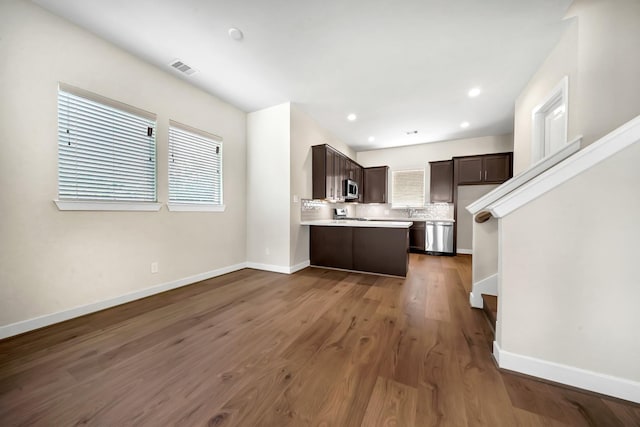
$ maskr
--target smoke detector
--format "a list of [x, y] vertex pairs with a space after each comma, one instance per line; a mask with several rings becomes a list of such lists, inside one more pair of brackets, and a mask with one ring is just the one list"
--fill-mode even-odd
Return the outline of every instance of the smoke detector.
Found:
[[179, 71], [187, 75], [191, 75], [195, 73], [197, 71], [180, 60], [176, 59], [177, 60], [172, 61], [169, 65]]

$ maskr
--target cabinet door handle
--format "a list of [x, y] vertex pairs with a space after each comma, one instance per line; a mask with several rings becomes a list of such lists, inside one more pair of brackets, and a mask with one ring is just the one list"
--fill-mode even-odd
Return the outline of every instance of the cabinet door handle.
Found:
[[487, 170], [485, 170], [485, 174], [484, 179], [486, 182], [487, 178]]
[[481, 182], [482, 178], [482, 170], [480, 170], [479, 172], [480, 174], [479, 179]]

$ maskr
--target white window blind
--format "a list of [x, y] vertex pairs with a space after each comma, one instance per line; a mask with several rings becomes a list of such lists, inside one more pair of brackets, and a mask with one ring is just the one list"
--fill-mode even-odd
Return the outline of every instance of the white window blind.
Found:
[[81, 201], [107, 201], [152, 202], [156, 201], [156, 166], [155, 117], [145, 112], [136, 115], [134, 108], [61, 84], [58, 91], [58, 196], [60, 200]]
[[222, 205], [222, 139], [217, 136], [171, 121], [169, 129], [169, 202], [180, 204], [215, 205]]
[[401, 208], [406, 207], [423, 207], [425, 202], [425, 184], [424, 180], [425, 174], [425, 169], [414, 170], [392, 171], [392, 206]]

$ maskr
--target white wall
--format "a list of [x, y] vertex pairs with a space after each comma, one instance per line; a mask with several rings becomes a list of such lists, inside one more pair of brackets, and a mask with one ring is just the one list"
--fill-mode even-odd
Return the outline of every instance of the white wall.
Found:
[[[5, 1], [0, 4], [0, 115], [0, 180], [3, 190], [0, 202], [0, 326], [58, 312], [112, 298], [160, 284], [245, 262], [245, 113], [132, 56], [28, 2]], [[57, 87], [59, 80], [157, 114], [158, 180], [158, 201], [167, 202], [167, 135], [169, 118], [222, 136], [224, 140], [224, 192], [227, 209], [224, 213], [167, 212], [166, 207], [159, 212], [60, 212], [53, 203], [57, 196]], [[159, 262], [159, 273], [150, 274], [150, 263]]]
[[640, 56], [637, 51], [640, 38], [640, 2], [636, 0], [613, 0], [609, 1], [575, 0], [566, 16], [573, 18], [561, 40], [535, 74], [516, 101], [514, 135], [514, 174], [521, 172], [531, 164], [531, 114], [534, 107], [541, 103], [563, 76], [569, 76], [569, 106], [568, 141], [583, 135], [583, 147], [592, 143], [614, 129], [627, 122], [640, 113], [640, 77]]
[[572, 20], [567, 24], [567, 28], [561, 39], [515, 101], [514, 134], [514, 176], [525, 170], [532, 164], [532, 111], [543, 102], [565, 75], [569, 77], [568, 133], [568, 142], [578, 136], [579, 105], [578, 100], [578, 87], [577, 83], [578, 75], [578, 24], [577, 20]]
[[475, 283], [495, 274], [498, 272], [498, 220], [492, 218], [483, 223], [473, 223], [473, 243], [472, 282]]
[[[245, 113], [132, 56], [91, 34], [25, 1], [2, 1], [0, 5], [0, 96], [0, 180], [3, 190], [0, 200], [0, 326], [58, 312], [243, 262], [246, 258], [245, 245], [245, 137], [246, 117]], [[158, 180], [158, 201], [167, 202], [167, 133], [169, 118], [224, 137], [224, 192], [227, 209], [222, 213], [157, 212], [59, 212], [52, 201], [57, 198], [57, 82], [64, 82], [157, 114]], [[150, 274], [150, 262], [159, 261], [159, 274]]]
[[428, 162], [433, 161], [448, 160], [455, 156], [460, 156], [513, 151], [513, 137], [510, 133], [505, 135], [491, 136], [421, 144], [402, 147], [359, 152], [357, 154], [357, 162], [365, 167], [386, 165], [390, 166], [390, 171], [417, 168], [425, 168], [426, 178], [426, 200], [429, 200], [430, 191], [430, 170]]
[[640, 290], [637, 271], [638, 251], [636, 245], [640, 240], [638, 217], [640, 210], [640, 167], [640, 144], [635, 144], [507, 216], [501, 219], [502, 261], [498, 341], [503, 350], [552, 362], [640, 382], [640, 340], [638, 335]]
[[457, 229], [457, 251], [473, 252], [473, 230], [474, 222], [473, 217], [466, 209], [467, 206], [497, 187], [497, 185], [464, 185], [458, 187], [458, 203], [456, 207], [457, 211], [456, 221]]
[[290, 264], [289, 244], [290, 240], [290, 203], [290, 103], [286, 103], [248, 114], [247, 121], [247, 261], [251, 263], [269, 266], [268, 269], [286, 271]]
[[[498, 313], [497, 341], [502, 350], [516, 355], [525, 364], [537, 359], [552, 371], [563, 365], [591, 372], [597, 378], [594, 387], [612, 381], [605, 376], [620, 378], [628, 390], [640, 391], [640, 341], [638, 335], [640, 290], [637, 277], [637, 244], [640, 240], [640, 228], [638, 224], [640, 172], [640, 146], [636, 144], [558, 187], [500, 220], [500, 305]], [[546, 95], [547, 89], [565, 73], [569, 72], [569, 137], [584, 134], [583, 146], [590, 144], [640, 113], [640, 56], [637, 49], [640, 36], [640, 2], [633, 0], [602, 1], [576, 0], [570, 11], [577, 21], [533, 78], [516, 102], [515, 137], [515, 158], [517, 170], [526, 168], [530, 162], [531, 136], [530, 132], [531, 106]]]
[[[291, 207], [290, 212], [290, 266], [297, 266], [309, 260], [309, 226], [300, 226], [301, 208], [299, 200], [303, 198], [312, 199], [312, 152], [311, 148], [313, 145], [328, 144], [349, 157], [355, 160], [355, 151], [322, 128], [298, 106], [294, 104], [291, 108], [290, 155], [290, 174], [291, 180], [290, 187], [291, 191], [290, 198]], [[299, 201], [294, 202], [294, 196]]]

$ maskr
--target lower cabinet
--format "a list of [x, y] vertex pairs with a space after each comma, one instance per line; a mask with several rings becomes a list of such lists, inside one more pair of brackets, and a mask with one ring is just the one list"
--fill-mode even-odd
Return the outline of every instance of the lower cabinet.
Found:
[[412, 225], [409, 230], [409, 246], [411, 250], [425, 251], [426, 239], [426, 230], [424, 221], [414, 221]]
[[345, 269], [353, 269], [353, 253], [352, 249], [353, 243], [353, 227], [348, 227], [310, 226], [310, 260], [312, 265], [326, 266]]
[[399, 276], [406, 276], [408, 269], [409, 228], [318, 226], [310, 226], [310, 259], [311, 265], [369, 272]]

